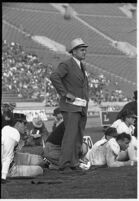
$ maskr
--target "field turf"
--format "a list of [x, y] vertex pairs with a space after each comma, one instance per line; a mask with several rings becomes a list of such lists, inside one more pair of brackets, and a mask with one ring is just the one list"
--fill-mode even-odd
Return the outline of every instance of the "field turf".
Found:
[[[110, 168], [104, 167], [95, 169], [93, 168], [86, 172], [82, 175], [78, 174], [78, 175], [74, 174], [68, 175], [61, 174], [57, 171], [45, 169], [43, 177], [42, 175], [34, 179], [33, 178], [27, 179], [8, 179], [7, 184], [1, 185], [1, 198], [12, 199], [48, 199], [55, 198], [53, 199], [68, 198], [73, 199], [77, 198], [104, 199], [137, 199], [137, 166], [132, 167], [128, 167]], [[90, 135], [94, 144], [98, 140], [103, 136], [103, 128], [101, 127], [99, 118], [92, 118], [88, 119], [87, 126], [85, 133], [86, 135]], [[41, 147], [36, 147], [35, 149], [29, 148], [24, 149], [24, 153], [26, 151], [34, 153], [34, 152], [38, 153]]]

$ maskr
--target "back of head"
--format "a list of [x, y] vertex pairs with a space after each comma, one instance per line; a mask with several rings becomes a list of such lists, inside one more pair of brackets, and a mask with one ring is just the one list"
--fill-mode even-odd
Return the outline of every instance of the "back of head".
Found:
[[126, 110], [122, 112], [121, 117], [121, 118], [123, 121], [127, 118], [134, 117], [136, 118], [136, 116], [134, 112], [134, 111], [127, 109]]
[[116, 128], [112, 127], [108, 127], [105, 132], [105, 134], [104, 132], [106, 138], [108, 136], [113, 137], [117, 137], [118, 136]]

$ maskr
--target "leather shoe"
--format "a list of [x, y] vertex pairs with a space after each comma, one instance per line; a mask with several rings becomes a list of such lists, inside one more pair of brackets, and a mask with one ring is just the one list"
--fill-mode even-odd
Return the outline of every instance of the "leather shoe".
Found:
[[59, 168], [60, 173], [64, 173], [62, 174], [67, 173], [72, 173], [73, 172], [71, 168], [70, 167], [67, 167], [63, 168]]
[[74, 167], [72, 167], [70, 168], [74, 171], [84, 171], [78, 166]]

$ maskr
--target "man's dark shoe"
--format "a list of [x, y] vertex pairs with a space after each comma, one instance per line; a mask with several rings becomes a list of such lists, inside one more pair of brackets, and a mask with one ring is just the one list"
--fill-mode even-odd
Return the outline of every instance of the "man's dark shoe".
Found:
[[76, 174], [80, 174], [81, 175], [86, 173], [86, 171], [78, 166], [74, 167], [71, 167], [72, 171]]
[[70, 173], [72, 173], [73, 172], [71, 168], [70, 167], [66, 167], [64, 168], [59, 168], [59, 172], [63, 174]]
[[78, 167], [65, 167], [67, 168], [59, 169], [59, 172], [62, 174], [77, 175], [84, 175], [85, 173], [85, 171]]
[[74, 167], [72, 167], [70, 168], [74, 171], [84, 171], [78, 166]]
[[4, 184], [6, 183], [6, 179], [1, 179], [1, 183]]

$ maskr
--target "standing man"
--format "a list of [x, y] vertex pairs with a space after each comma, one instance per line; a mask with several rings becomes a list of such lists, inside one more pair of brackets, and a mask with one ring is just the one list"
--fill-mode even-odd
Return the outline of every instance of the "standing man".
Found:
[[64, 136], [62, 141], [61, 154], [59, 161], [59, 170], [66, 172], [70, 171], [77, 170], [79, 166], [79, 153], [81, 149], [82, 142], [87, 118], [87, 111], [89, 98], [88, 87], [88, 80], [84, 65], [83, 66], [82, 60], [84, 60], [86, 55], [86, 50], [88, 46], [85, 44], [81, 38], [77, 38], [71, 42], [71, 46], [69, 52], [71, 54], [71, 58], [67, 60], [60, 63], [57, 68], [56, 71], [51, 74], [50, 78], [53, 84], [60, 96], [60, 109], [63, 117], [65, 128]]

